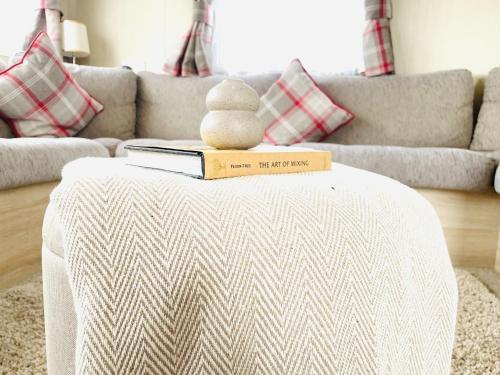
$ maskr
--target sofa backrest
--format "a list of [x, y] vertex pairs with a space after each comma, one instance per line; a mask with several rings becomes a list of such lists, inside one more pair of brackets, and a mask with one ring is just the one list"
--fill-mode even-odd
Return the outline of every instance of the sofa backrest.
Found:
[[486, 78], [483, 99], [474, 133], [473, 140], [471, 144], [471, 149], [479, 151], [489, 151], [500, 150], [500, 66], [491, 70]]
[[[205, 78], [193, 77], [180, 78], [148, 72], [139, 72], [137, 107], [137, 137], [142, 138], [181, 139], [200, 139], [199, 131], [201, 120], [207, 112], [205, 101], [206, 95], [211, 88], [227, 77], [223, 76], [213, 76]], [[244, 80], [257, 91], [259, 95], [263, 95], [279, 75], [275, 74], [265, 74], [245, 77]]]
[[70, 64], [66, 64], [66, 66], [72, 74], [76, 81], [92, 96], [104, 105], [104, 111], [95, 117], [77, 136], [79, 137], [92, 138], [107, 137], [123, 139], [129, 139], [134, 137], [136, 121], [136, 107], [135, 103], [137, 92], [137, 76], [130, 70], [115, 68], [106, 68], [83, 66]]
[[326, 142], [345, 144], [395, 145], [413, 147], [448, 147], [469, 148], [473, 130], [473, 101], [474, 87], [472, 75], [467, 69], [408, 76], [388, 76], [373, 78], [354, 76], [341, 76], [329, 78], [320, 77], [317, 80], [321, 87], [339, 102], [354, 112], [356, 116], [352, 123], [332, 135]]
[[[467, 69], [410, 76], [390, 76], [375, 78], [367, 78], [360, 76], [327, 75], [315, 77], [320, 87], [338, 102], [354, 112], [356, 117], [353, 122], [330, 137], [327, 142], [346, 144], [366, 144], [439, 147], [454, 147], [467, 148], [470, 144], [473, 127], [472, 113], [473, 109], [473, 81], [471, 73]], [[223, 80], [224, 76], [179, 78], [147, 72], [139, 73], [137, 109], [138, 113], [137, 136], [149, 138], [180, 139], [199, 139], [199, 124], [206, 113], [205, 98], [210, 88]], [[278, 77], [275, 73], [255, 76], [241, 77], [262, 96]]]

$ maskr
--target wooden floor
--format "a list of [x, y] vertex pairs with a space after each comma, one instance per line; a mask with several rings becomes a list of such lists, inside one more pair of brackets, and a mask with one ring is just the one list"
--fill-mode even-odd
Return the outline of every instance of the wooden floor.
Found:
[[[420, 189], [419, 191], [435, 208], [441, 221], [452, 261], [455, 266], [495, 268], [500, 274], [500, 196], [493, 191], [482, 193], [471, 193], [455, 191]], [[57, 183], [53, 182], [0, 191], [0, 290], [21, 282], [39, 272], [41, 268], [41, 231], [44, 213], [50, 193]]]
[[[500, 240], [499, 236], [500, 226], [500, 195], [493, 190], [486, 192], [476, 193], [445, 190], [419, 189], [418, 191], [432, 204], [440, 218], [450, 255], [454, 265], [464, 267], [482, 267], [495, 268], [495, 260], [500, 262]], [[500, 264], [496, 264], [496, 271], [500, 273]]]
[[57, 183], [51, 182], [8, 190], [0, 191], [0, 290], [21, 282], [39, 272], [41, 268], [41, 231], [45, 209], [48, 203], [49, 195]]

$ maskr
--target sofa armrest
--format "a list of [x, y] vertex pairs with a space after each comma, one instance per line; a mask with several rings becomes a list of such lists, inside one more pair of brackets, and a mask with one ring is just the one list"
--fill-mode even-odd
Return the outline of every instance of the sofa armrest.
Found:
[[88, 139], [78, 138], [62, 138], [58, 139], [38, 138], [26, 138], [0, 139], [0, 190], [7, 189], [44, 182], [55, 181], [60, 179], [62, 169], [66, 163], [84, 157], [109, 157], [109, 153], [105, 147], [98, 143]]

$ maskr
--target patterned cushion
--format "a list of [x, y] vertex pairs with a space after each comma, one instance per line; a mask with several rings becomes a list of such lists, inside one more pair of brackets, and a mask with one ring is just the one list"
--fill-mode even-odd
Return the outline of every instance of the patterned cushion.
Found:
[[94, 116], [103, 110], [103, 106], [80, 87], [57, 56], [49, 39], [45, 33], [39, 33], [32, 43], [20, 62], [0, 73], [0, 116], [8, 122], [16, 136], [29, 137], [62, 137], [75, 135], [91, 121]]
[[266, 125], [265, 141], [273, 144], [284, 145], [308, 141], [320, 141], [326, 138], [339, 128], [349, 123], [355, 117], [351, 112], [337, 104], [323, 92], [303, 67], [300, 61], [295, 59], [283, 74], [270, 88], [265, 95], [261, 97], [261, 105], [257, 114]]

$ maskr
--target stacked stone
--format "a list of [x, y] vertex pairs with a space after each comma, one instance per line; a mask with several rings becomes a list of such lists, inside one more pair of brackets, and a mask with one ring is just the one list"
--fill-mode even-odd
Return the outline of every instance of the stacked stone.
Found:
[[260, 100], [256, 91], [241, 80], [230, 79], [226, 79], [211, 89], [206, 98], [206, 104], [209, 111], [202, 121], [200, 131], [202, 140], [208, 145], [220, 149], [249, 149], [256, 146], [261, 143], [264, 135], [264, 124], [257, 118], [256, 113], [260, 104]]

